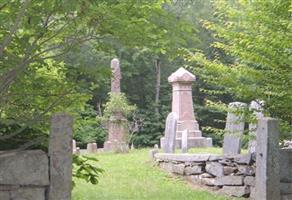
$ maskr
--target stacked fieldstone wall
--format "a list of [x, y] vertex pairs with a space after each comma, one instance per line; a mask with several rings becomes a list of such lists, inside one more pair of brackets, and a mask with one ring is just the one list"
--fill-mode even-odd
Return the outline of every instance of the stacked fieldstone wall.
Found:
[[292, 149], [286, 148], [280, 150], [279, 143], [279, 133], [278, 120], [271, 118], [261, 118], [258, 123], [256, 143], [257, 145], [256, 152], [243, 155], [239, 154], [233, 156], [205, 154], [176, 154], [158, 153], [157, 149], [152, 150], [150, 155], [152, 156], [160, 167], [169, 172], [178, 175], [184, 176], [192, 182], [206, 185], [217, 189], [221, 192], [231, 196], [242, 197], [249, 197], [258, 200], [292, 200]]
[[31, 200], [36, 199], [41, 200], [45, 200], [45, 195], [50, 183], [49, 180], [49, 160], [48, 155], [44, 152], [40, 150], [34, 150], [30, 151], [23, 151], [5, 154], [0, 157], [0, 200], [22, 199], [26, 199]]
[[208, 154], [174, 154], [158, 153], [154, 155], [155, 160], [159, 166], [168, 172], [174, 174], [178, 175], [183, 176], [193, 183], [197, 183], [206, 185], [214, 188], [224, 193], [232, 196], [243, 197], [249, 197], [250, 193], [254, 191], [255, 181], [255, 156], [251, 154], [232, 156], [224, 156]]
[[16, 150], [3, 152], [0, 152], [0, 200], [71, 200], [72, 178], [72, 118], [65, 114], [55, 114], [52, 118], [51, 130], [49, 144], [49, 154], [41, 150], [30, 150], [20, 151]]

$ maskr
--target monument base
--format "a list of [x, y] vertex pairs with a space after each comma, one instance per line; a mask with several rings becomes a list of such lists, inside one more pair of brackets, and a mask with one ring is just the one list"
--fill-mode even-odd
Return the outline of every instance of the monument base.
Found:
[[[189, 137], [188, 140], [188, 148], [199, 147], [211, 147], [213, 146], [212, 139], [213, 138], [199, 137]], [[176, 148], [180, 149], [181, 147], [181, 142], [182, 144], [181, 138], [176, 138]], [[162, 149], [163, 147], [163, 146], [165, 138], [163, 136], [160, 140], [160, 145]]]
[[176, 136], [177, 138], [181, 138], [182, 136], [182, 132], [187, 129], [188, 131], [188, 137], [202, 137], [202, 133], [199, 129], [199, 126], [197, 121], [195, 120], [180, 120], [182, 121], [178, 121], [177, 126]]
[[126, 142], [111, 141], [107, 141], [104, 144], [104, 148], [102, 149], [106, 152], [110, 152], [123, 153], [127, 153], [129, 152], [129, 148], [128, 144], [124, 143]]

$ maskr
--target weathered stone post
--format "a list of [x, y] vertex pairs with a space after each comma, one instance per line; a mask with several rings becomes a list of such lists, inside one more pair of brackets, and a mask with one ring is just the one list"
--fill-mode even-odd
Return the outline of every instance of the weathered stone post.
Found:
[[[256, 138], [257, 126], [257, 122], [255, 123], [250, 123], [249, 126], [249, 134], [251, 138], [250, 138], [248, 147], [249, 151], [249, 153], [252, 153], [256, 152]], [[250, 109], [254, 111], [253, 112], [258, 120], [261, 118], [265, 117], [264, 116], [262, 112], [262, 108], [261, 104], [260, 104], [256, 101], [252, 101], [250, 104]]]
[[257, 134], [256, 143], [257, 141], [256, 164], [256, 190], [255, 199], [272, 200], [276, 200], [280, 199], [280, 177], [279, 154], [279, 135], [278, 120], [271, 118], [261, 118], [258, 123]]
[[165, 153], [174, 153], [175, 151], [176, 132], [177, 126], [177, 117], [176, 113], [170, 112], [172, 113], [169, 113], [166, 120], [165, 131], [165, 138], [164, 143], [162, 147]]
[[[206, 138], [202, 137], [202, 134], [199, 128], [198, 122], [196, 120], [194, 115], [194, 111], [192, 95], [192, 82], [196, 80], [195, 76], [191, 73], [183, 68], [179, 68], [176, 72], [172, 73], [170, 77], [168, 77], [168, 81], [172, 84], [172, 112], [176, 113], [178, 117], [178, 121], [176, 135], [176, 147], [181, 148], [181, 143], [182, 133], [186, 128], [188, 131], [188, 143], [189, 147], [207, 147], [212, 146], [212, 138]], [[163, 143], [164, 138], [162, 138], [160, 143]]]
[[[104, 150], [107, 151], [126, 152], [128, 151], [127, 136], [128, 132], [127, 119], [119, 112], [115, 112], [110, 118], [108, 124], [108, 136], [107, 140], [104, 144]], [[120, 94], [121, 92], [120, 85], [121, 75], [119, 61], [117, 58], [113, 58], [111, 62], [111, 67], [113, 75], [111, 83], [111, 92], [115, 94]]]
[[245, 122], [243, 121], [244, 116], [241, 114], [237, 114], [236, 111], [238, 109], [244, 109], [246, 106], [246, 104], [241, 102], [233, 102], [229, 104], [229, 109], [231, 110], [227, 115], [225, 131], [226, 131], [224, 135], [223, 149], [223, 153], [229, 155], [233, 155], [240, 154], [241, 150], [241, 138], [243, 134], [244, 130], [244, 126]]
[[51, 125], [49, 145], [50, 172], [50, 186], [48, 194], [49, 200], [54, 200], [58, 199], [63, 200], [71, 200], [72, 180], [72, 148], [73, 126], [73, 121], [72, 117], [66, 114], [62, 113], [52, 115]]

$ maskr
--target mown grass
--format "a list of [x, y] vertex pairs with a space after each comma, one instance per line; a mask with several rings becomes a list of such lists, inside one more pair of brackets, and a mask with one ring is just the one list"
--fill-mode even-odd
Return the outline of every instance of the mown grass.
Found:
[[[76, 186], [73, 191], [73, 200], [229, 200], [234, 198], [216, 194], [202, 189], [194, 189], [181, 179], [170, 176], [159, 168], [154, 166], [149, 160], [149, 149], [142, 149], [140, 150], [134, 150], [127, 154], [102, 153], [91, 156], [97, 157], [100, 160], [97, 164], [103, 168], [105, 172], [102, 176], [98, 185], [92, 185], [83, 181], [76, 180]], [[209, 148], [210, 149], [194, 150], [196, 153], [203, 152], [216, 153], [222, 150], [221, 149]]]

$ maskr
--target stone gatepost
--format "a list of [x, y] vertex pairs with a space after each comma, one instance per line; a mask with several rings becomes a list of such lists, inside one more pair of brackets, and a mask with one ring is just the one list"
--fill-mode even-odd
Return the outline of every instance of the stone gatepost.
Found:
[[257, 136], [256, 140], [257, 144], [256, 161], [256, 190], [255, 199], [262, 200], [276, 200], [281, 199], [280, 194], [280, 180], [279, 149], [279, 135], [278, 120], [271, 118], [263, 118], [259, 120], [257, 130]]
[[56, 199], [65, 200], [71, 200], [72, 180], [72, 150], [73, 128], [73, 121], [72, 117], [66, 114], [62, 113], [52, 115], [51, 125], [49, 145], [49, 149], [50, 169], [50, 185], [48, 193], [49, 200], [58, 200]]
[[245, 123], [243, 114], [240, 114], [236, 113], [238, 110], [243, 109], [247, 106], [245, 103], [239, 102], [233, 102], [229, 104], [229, 108], [230, 110], [227, 115], [225, 131], [223, 145], [223, 153], [229, 155], [233, 155], [240, 154], [241, 150], [241, 138], [243, 134], [244, 130], [244, 125]]
[[[106, 151], [127, 152], [128, 150], [128, 140], [127, 142], [128, 136], [128, 127], [127, 123], [129, 122], [127, 120], [121, 113], [117, 112], [110, 117], [108, 124], [108, 136], [107, 140], [104, 144], [104, 150]], [[111, 68], [113, 76], [112, 75], [111, 88], [111, 92], [116, 94], [120, 94], [121, 92], [120, 85], [121, 75], [119, 61], [117, 58], [113, 58], [111, 62]]]
[[[256, 138], [257, 126], [257, 122], [253, 123], [250, 123], [249, 126], [249, 132], [250, 138], [248, 147], [249, 153], [255, 153], [256, 151]], [[262, 103], [264, 102], [252, 101], [249, 106], [250, 110], [252, 110], [255, 116], [256, 116], [256, 120], [260, 120], [259, 119], [264, 117], [263, 110], [263, 109], [260, 103]]]
[[[172, 112], [176, 113], [178, 117], [178, 121], [176, 135], [176, 147], [181, 149], [181, 143], [182, 133], [186, 128], [188, 131], [188, 147], [208, 147], [212, 146], [212, 139], [203, 137], [201, 132], [199, 129], [199, 125], [195, 118], [194, 113], [193, 101], [192, 96], [192, 82], [196, 80], [195, 76], [193, 74], [181, 67], [176, 72], [172, 73], [170, 77], [168, 77], [168, 82], [172, 84]], [[165, 138], [161, 138], [161, 145], [163, 142]]]

